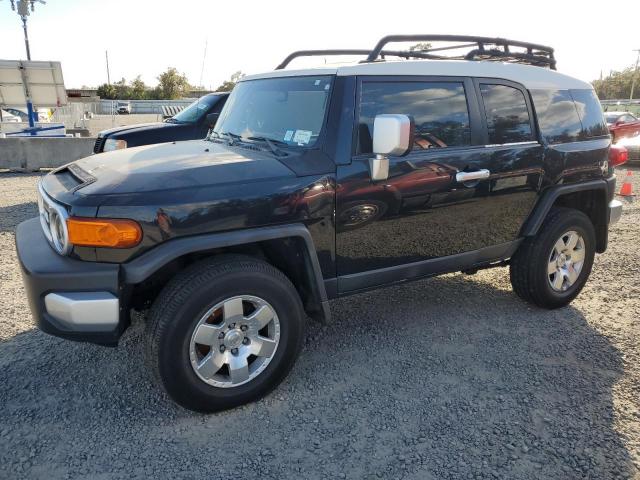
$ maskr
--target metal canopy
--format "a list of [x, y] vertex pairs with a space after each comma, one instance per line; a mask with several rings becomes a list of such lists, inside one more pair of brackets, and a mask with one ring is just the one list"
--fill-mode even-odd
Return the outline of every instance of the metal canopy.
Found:
[[34, 61], [0, 60], [0, 106], [19, 106], [27, 104], [30, 99], [35, 107], [55, 107], [64, 105], [68, 103], [60, 62], [50, 61]]

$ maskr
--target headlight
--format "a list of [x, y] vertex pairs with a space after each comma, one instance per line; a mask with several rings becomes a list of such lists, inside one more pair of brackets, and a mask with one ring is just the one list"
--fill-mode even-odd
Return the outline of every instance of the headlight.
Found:
[[48, 240], [59, 254], [65, 255], [70, 252], [72, 246], [69, 241], [68, 231], [66, 222], [68, 215], [64, 207], [51, 200], [44, 191], [41, 185], [38, 186], [38, 204], [41, 224], [45, 235]]
[[66, 221], [67, 220], [55, 211], [50, 214], [50, 232], [54, 246], [60, 254], [67, 254], [71, 246], [69, 242]]
[[105, 142], [103, 150], [104, 152], [127, 148], [127, 142], [124, 140], [111, 139], [107, 139]]

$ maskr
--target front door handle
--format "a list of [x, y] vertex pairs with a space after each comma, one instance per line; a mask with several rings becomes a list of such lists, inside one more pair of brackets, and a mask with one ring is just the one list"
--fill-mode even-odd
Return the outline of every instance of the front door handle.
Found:
[[456, 182], [462, 183], [477, 180], [485, 179], [490, 177], [490, 171], [486, 169], [482, 169], [477, 171], [465, 172], [458, 172], [456, 175]]

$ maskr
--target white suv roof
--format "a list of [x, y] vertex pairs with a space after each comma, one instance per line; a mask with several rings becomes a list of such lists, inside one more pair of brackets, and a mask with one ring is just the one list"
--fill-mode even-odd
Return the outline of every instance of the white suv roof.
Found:
[[482, 77], [496, 78], [513, 81], [521, 84], [528, 89], [593, 89], [592, 85], [588, 83], [549, 69], [534, 66], [500, 62], [453, 60], [399, 60], [368, 63], [358, 63], [329, 67], [293, 70], [277, 70], [260, 74], [244, 76], [241, 81], [269, 78], [318, 75], [359, 76], [375, 75], [424, 76], [439, 76]]

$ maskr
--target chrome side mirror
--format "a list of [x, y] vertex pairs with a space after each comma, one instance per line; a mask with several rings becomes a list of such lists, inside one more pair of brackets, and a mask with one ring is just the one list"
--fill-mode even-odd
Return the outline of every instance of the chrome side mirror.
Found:
[[382, 114], [376, 116], [374, 120], [373, 139], [373, 150], [375, 157], [370, 160], [371, 179], [375, 181], [386, 180], [389, 174], [389, 156], [402, 156], [407, 154], [411, 149], [413, 138], [413, 127], [411, 118], [405, 115], [395, 114]]

